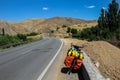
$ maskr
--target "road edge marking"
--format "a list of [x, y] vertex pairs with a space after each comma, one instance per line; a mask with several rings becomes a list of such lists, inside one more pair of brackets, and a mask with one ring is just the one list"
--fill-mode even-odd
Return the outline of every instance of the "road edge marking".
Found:
[[46, 67], [37, 79], [38, 80], [42, 80], [42, 79], [46, 73], [47, 71], [50, 67], [57, 56], [62, 48], [63, 44], [63, 42], [60, 38], [61, 43], [62, 42], [60, 47], [55, 55]]

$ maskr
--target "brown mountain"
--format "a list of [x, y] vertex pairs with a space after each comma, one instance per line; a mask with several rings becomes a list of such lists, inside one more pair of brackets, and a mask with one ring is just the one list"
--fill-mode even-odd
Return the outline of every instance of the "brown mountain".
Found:
[[[60, 17], [53, 17], [55, 18], [41, 19], [32, 19], [26, 20], [19, 22], [7, 22], [0, 20], [0, 32], [1, 34], [1, 29], [3, 28], [5, 29], [5, 33], [8, 34], [15, 35], [13, 34], [22, 33], [24, 34], [32, 32], [36, 32], [44, 34], [46, 34], [53, 30], [54, 31], [56, 31], [56, 34], [66, 33], [66, 29], [62, 29], [62, 25], [66, 25], [73, 28], [73, 27], [79, 29], [80, 29], [93, 26], [97, 25], [97, 22], [95, 21], [88, 21], [74, 18]], [[59, 27], [60, 28], [57, 32], [56, 29]]]

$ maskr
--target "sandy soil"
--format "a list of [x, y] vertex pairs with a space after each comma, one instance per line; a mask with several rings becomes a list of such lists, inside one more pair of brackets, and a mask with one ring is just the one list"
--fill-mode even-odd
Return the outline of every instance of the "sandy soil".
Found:
[[65, 68], [64, 64], [64, 60], [66, 56], [67, 51], [70, 47], [71, 42], [72, 43], [76, 45], [83, 45], [86, 46], [82, 49], [88, 54], [86, 55], [90, 56], [94, 64], [95, 62], [95, 64], [98, 63], [101, 65], [98, 68], [105, 77], [109, 77], [110, 79], [111, 80], [120, 80], [120, 63], [119, 65], [120, 61], [120, 49], [112, 45], [107, 42], [103, 41], [96, 41], [90, 42], [74, 39], [62, 39], [65, 43], [65, 47], [62, 55], [61, 56], [61, 61], [58, 74], [58, 79], [56, 80], [80, 80], [78, 79], [78, 75], [77, 73], [73, 73], [70, 75], [68, 75], [65, 73], [61, 71]]

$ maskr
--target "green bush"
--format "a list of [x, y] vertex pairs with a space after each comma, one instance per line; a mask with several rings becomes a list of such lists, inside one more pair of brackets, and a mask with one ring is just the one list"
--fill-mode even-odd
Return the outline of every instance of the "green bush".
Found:
[[14, 46], [20, 45], [20, 44], [25, 42], [28, 41], [35, 41], [37, 39], [29, 39], [31, 38], [27, 39], [27, 36], [24, 34], [18, 34], [14, 36], [6, 35], [0, 35], [0, 46], [6, 45], [10, 45], [11, 46], [7, 46], [8, 47], [12, 46], [11, 45], [11, 43], [13, 47]]
[[27, 40], [27, 36], [24, 34], [17, 34], [17, 36], [20, 40], [25, 41]]
[[26, 35], [29, 36], [34, 36], [39, 34], [36, 32], [32, 32], [29, 34]]
[[64, 38], [69, 38], [69, 36], [65, 36]]
[[14, 43], [20, 42], [20, 39], [18, 38], [19, 37], [6, 35], [2, 36], [0, 34], [0, 43], [1, 47], [3, 45]]
[[7, 36], [0, 36], [0, 45], [4, 45], [10, 43], [9, 38], [8, 40]]
[[72, 28], [71, 31], [72, 34], [77, 34], [78, 31], [76, 30], [78, 29]]
[[69, 26], [67, 29], [67, 33], [71, 32], [71, 28]]
[[72, 34], [72, 37], [76, 38], [80, 38], [80, 34]]
[[66, 28], [68, 26], [64, 24], [63, 23], [62, 28]]
[[51, 33], [54, 33], [56, 31], [52, 30], [51, 29]]
[[61, 28], [59, 27], [57, 27], [56, 30], [57, 31]]

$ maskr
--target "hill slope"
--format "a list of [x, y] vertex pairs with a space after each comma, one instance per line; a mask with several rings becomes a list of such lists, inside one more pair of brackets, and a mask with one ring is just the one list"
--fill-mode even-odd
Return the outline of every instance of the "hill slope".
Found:
[[[54, 18], [42, 19], [32, 19], [26, 20], [19, 22], [10, 22], [0, 21], [0, 33], [2, 28], [6, 29], [5, 30], [6, 35], [7, 34], [11, 34], [13, 35], [18, 33], [22, 33], [24, 34], [32, 32], [36, 32], [44, 34], [50, 33], [52, 30], [56, 31], [57, 27], [62, 28], [62, 25], [66, 25], [70, 27], [73, 27], [79, 29], [93, 26], [97, 25], [97, 22], [95, 21], [88, 21], [79, 19], [62, 17], [52, 17]], [[62, 33], [66, 33], [66, 29], [59, 29], [61, 30], [56, 32], [58, 33], [62, 31]]]

